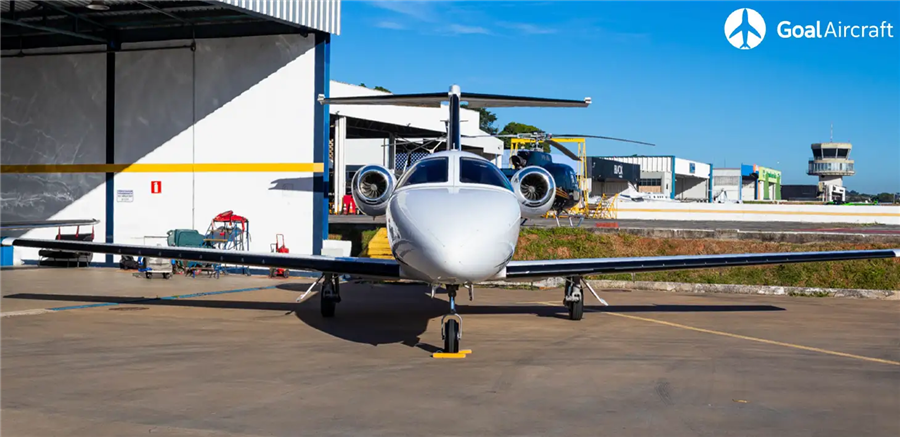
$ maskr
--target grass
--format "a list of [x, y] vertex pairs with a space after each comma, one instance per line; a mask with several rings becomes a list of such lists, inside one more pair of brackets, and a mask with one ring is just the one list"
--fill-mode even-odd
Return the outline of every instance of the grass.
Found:
[[[811, 243], [805, 244], [704, 239], [671, 239], [649, 238], [628, 234], [595, 233], [584, 228], [528, 228], [521, 231], [514, 259], [519, 260], [683, 255], [815, 251], [879, 249], [894, 249], [891, 244], [824, 243]], [[705, 269], [636, 273], [633, 279], [639, 281], [810, 287], [860, 289], [900, 290], [900, 259], [862, 260]], [[366, 230], [331, 237], [353, 241], [353, 257], [363, 253], [376, 230]], [[632, 280], [632, 274], [593, 275], [594, 279]]]
[[[596, 233], [579, 228], [522, 229], [514, 259], [519, 260], [683, 255], [812, 251], [878, 249], [892, 249], [892, 244], [816, 243], [803, 244], [702, 239], [696, 240], [647, 238], [624, 233], [620, 234]], [[634, 274], [634, 280], [675, 282], [837, 288], [900, 290], [900, 259], [865, 260], [787, 264], [780, 265], [651, 272]], [[632, 280], [632, 274], [597, 275], [597, 279]]]

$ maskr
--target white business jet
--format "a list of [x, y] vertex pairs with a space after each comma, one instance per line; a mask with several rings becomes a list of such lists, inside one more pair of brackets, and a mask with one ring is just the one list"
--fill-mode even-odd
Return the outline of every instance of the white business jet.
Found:
[[600, 301], [605, 304], [584, 279], [584, 275], [735, 266], [900, 257], [900, 250], [876, 250], [650, 257], [513, 261], [522, 218], [543, 216], [551, 207], [554, 199], [555, 185], [553, 177], [542, 167], [524, 167], [509, 180], [492, 162], [460, 149], [460, 102], [468, 102], [470, 108], [491, 107], [587, 107], [591, 100], [563, 100], [461, 93], [459, 87], [453, 85], [448, 93], [440, 93], [332, 98], [319, 97], [319, 104], [350, 105], [396, 105], [438, 107], [448, 101], [447, 150], [432, 154], [414, 164], [397, 181], [388, 169], [373, 164], [359, 170], [350, 185], [359, 210], [370, 216], [385, 215], [392, 260], [269, 253], [254, 253], [201, 249], [27, 239], [4, 239], [4, 245], [163, 258], [316, 271], [323, 274], [310, 289], [321, 281], [320, 300], [323, 317], [333, 317], [340, 298], [339, 276], [393, 280], [400, 279], [420, 281], [432, 285], [432, 292], [441, 285], [446, 288], [449, 298], [449, 313], [442, 320], [443, 353], [458, 354], [462, 318], [456, 313], [455, 300], [460, 285], [468, 287], [472, 299], [473, 284], [487, 280], [563, 277], [566, 281], [563, 301], [572, 320], [582, 319], [586, 287]]

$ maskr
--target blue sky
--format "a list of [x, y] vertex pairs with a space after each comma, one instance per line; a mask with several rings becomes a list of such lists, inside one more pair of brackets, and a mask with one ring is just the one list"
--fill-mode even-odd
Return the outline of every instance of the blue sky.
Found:
[[[657, 143], [652, 147], [589, 139], [588, 155], [633, 154], [672, 155], [727, 167], [753, 163], [782, 170], [785, 183], [815, 183], [816, 178], [806, 175], [811, 143], [829, 140], [829, 124], [834, 122], [834, 141], [851, 141], [857, 174], [844, 180], [849, 188], [865, 192], [900, 191], [900, 2], [684, 2], [474, 2], [343, 1], [341, 35], [333, 39], [331, 76], [334, 80], [383, 86], [396, 93], [442, 91], [455, 82], [465, 91], [579, 99], [589, 95], [594, 103], [586, 109], [517, 108], [496, 110], [499, 128], [511, 120], [535, 125], [549, 132], [607, 135]], [[786, 20], [796, 24], [834, 23], [868, 25], [891, 22], [893, 38], [785, 39], [778, 37], [776, 26]], [[732, 11], [745, 7], [757, 10], [766, 22], [765, 39], [753, 50], [738, 50], [729, 44], [724, 33], [725, 20]]]

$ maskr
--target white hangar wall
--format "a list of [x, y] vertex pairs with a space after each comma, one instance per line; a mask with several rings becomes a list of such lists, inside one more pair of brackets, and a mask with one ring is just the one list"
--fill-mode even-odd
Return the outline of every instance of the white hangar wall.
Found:
[[[315, 36], [282, 35], [275, 36], [198, 40], [196, 50], [179, 49], [116, 53], [115, 102], [115, 164], [124, 169], [113, 178], [116, 193], [132, 192], [131, 201], [114, 201], [113, 233], [115, 242], [142, 244], [145, 236], [165, 236], [169, 229], [194, 229], [205, 232], [214, 216], [229, 209], [250, 219], [251, 251], [268, 252], [277, 232], [284, 234], [292, 253], [313, 253], [314, 204], [314, 170], [322, 172], [322, 164], [314, 164], [316, 55]], [[4, 59], [3, 78], [3, 164], [103, 164], [106, 157], [105, 124], [105, 54]], [[80, 174], [3, 174], [3, 219], [101, 218], [94, 241], [104, 241], [106, 201], [105, 173], [97, 172]], [[8, 102], [41, 101], [31, 118], [7, 122], [6, 115], [20, 113], [7, 107]], [[52, 238], [56, 230], [32, 230], [27, 237]], [[19, 193], [19, 202], [8, 211], [7, 191]], [[16, 257], [35, 260], [37, 251], [16, 250]], [[59, 193], [44, 188], [53, 182], [64, 186]], [[161, 182], [161, 193], [151, 193], [151, 182]], [[45, 131], [58, 140], [40, 140]], [[92, 260], [101, 263], [106, 257], [97, 253]], [[44, 198], [43, 206], [29, 200]], [[169, 45], [187, 45], [190, 41], [179, 41]]]
[[[75, 165], [105, 163], [106, 101], [106, 63], [104, 54], [84, 54], [15, 58], [4, 58], [0, 70], [0, 104], [2, 111], [0, 161], [3, 165]], [[0, 175], [0, 221], [25, 221], [51, 219], [102, 218], [105, 210], [104, 174], [90, 172], [76, 173], [32, 173], [3, 171]], [[26, 234], [33, 238], [54, 238], [57, 229], [34, 229]], [[15, 248], [14, 255], [18, 258], [36, 259], [39, 249]], [[102, 242], [106, 224], [102, 222], [94, 228], [98, 239]], [[20, 235], [24, 232], [10, 231], [10, 236]]]

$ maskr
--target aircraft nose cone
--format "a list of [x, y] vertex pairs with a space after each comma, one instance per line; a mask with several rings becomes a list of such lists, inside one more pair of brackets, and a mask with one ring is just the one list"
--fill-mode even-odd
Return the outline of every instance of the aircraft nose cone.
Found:
[[396, 256], [427, 279], [447, 283], [477, 282], [490, 278], [503, 268], [512, 256], [519, 231], [519, 207], [512, 193], [487, 189], [450, 187], [411, 190], [397, 194], [392, 200], [389, 209], [394, 227], [392, 237], [399, 237], [391, 242]]

